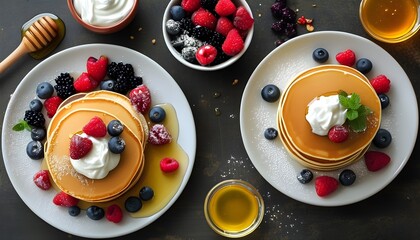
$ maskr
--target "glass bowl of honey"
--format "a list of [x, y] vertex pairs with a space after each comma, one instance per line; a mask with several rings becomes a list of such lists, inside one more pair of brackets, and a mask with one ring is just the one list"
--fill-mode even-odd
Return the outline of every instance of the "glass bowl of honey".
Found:
[[223, 236], [231, 238], [238, 238], [243, 237], [253, 232], [260, 224], [264, 215], [264, 201], [256, 188], [247, 182], [242, 180], [232, 179], [223, 181], [214, 186], [207, 194], [204, 205], [204, 209], [205, 217], [210, 227], [217, 233]]

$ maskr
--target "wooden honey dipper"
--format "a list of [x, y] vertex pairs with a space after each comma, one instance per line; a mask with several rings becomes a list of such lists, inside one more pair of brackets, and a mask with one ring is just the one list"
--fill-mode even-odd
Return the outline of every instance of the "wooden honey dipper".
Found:
[[0, 73], [2, 73], [17, 60], [23, 55], [27, 53], [34, 52], [41, 49], [46, 47], [57, 35], [58, 31], [58, 26], [52, 18], [48, 16], [41, 17], [30, 26], [25, 33], [19, 46], [5, 59], [0, 63]]

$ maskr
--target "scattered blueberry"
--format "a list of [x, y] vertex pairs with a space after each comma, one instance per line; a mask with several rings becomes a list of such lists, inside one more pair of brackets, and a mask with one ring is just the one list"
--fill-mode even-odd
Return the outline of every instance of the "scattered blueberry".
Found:
[[303, 184], [309, 183], [313, 178], [313, 174], [311, 170], [307, 169], [303, 169], [299, 174], [297, 177], [298, 181]]
[[270, 127], [271, 128], [267, 128], [264, 132], [264, 137], [269, 140], [271, 140], [275, 139], [278, 135], [278, 131], [274, 128]]
[[314, 50], [312, 56], [315, 61], [319, 63], [323, 63], [327, 61], [329, 57], [329, 54], [327, 50], [323, 48], [318, 48]]
[[110, 79], [109, 80], [105, 80], [100, 83], [100, 89], [103, 90], [113, 91], [114, 90], [115, 82], [114, 80]]
[[181, 6], [177, 5], [170, 7], [170, 13], [172, 17], [175, 21], [179, 21], [183, 18], [185, 17], [185, 12]]
[[94, 205], [87, 208], [86, 213], [89, 218], [93, 220], [98, 220], [102, 219], [105, 215], [105, 212], [103, 208]]
[[276, 86], [273, 84], [267, 84], [261, 91], [261, 95], [264, 100], [268, 102], [274, 102], [278, 100], [280, 96], [280, 89]]
[[41, 82], [37, 87], [36, 92], [37, 96], [41, 99], [46, 99], [50, 97], [51, 97], [54, 92], [54, 88], [53, 87], [50, 83], [46, 82]]
[[392, 141], [392, 137], [389, 131], [385, 129], [380, 128], [376, 134], [372, 142], [373, 142], [374, 145], [379, 148], [385, 148], [390, 145], [390, 144]]
[[36, 141], [40, 141], [44, 140], [46, 136], [46, 132], [45, 128], [36, 128], [36, 127], [31, 129], [31, 136], [32, 140]]
[[355, 181], [356, 179], [356, 175], [353, 171], [349, 169], [344, 169], [339, 175], [339, 179], [340, 183], [344, 186], [348, 186], [352, 185]]
[[77, 205], [73, 206], [72, 206], [68, 208], [68, 212], [70, 216], [78, 216], [80, 214], [81, 210]]
[[41, 111], [43, 107], [43, 103], [38, 99], [34, 99], [30, 102], [29, 107], [29, 109], [36, 112], [40, 112]]
[[166, 116], [166, 112], [165, 111], [162, 107], [158, 106], [154, 106], [156, 107], [152, 107], [149, 113], [149, 117], [151, 121], [155, 123], [159, 123], [163, 121], [164, 120]]
[[365, 74], [369, 72], [372, 68], [373, 67], [372, 63], [369, 59], [365, 58], [360, 58], [356, 63], [356, 69], [362, 73]]
[[27, 145], [26, 151], [28, 156], [32, 159], [34, 160], [38, 160], [43, 158], [44, 156], [44, 151], [43, 144], [39, 141], [30, 141]]
[[385, 94], [379, 94], [378, 96], [380, 100], [382, 110], [383, 108], [384, 110], [387, 106], [388, 108], [388, 106], [390, 102], [389, 97]]
[[132, 196], [131, 196], [127, 198], [125, 202], [125, 209], [129, 212], [133, 213], [139, 211], [142, 207], [142, 203], [140, 198]]
[[108, 123], [107, 128], [108, 134], [112, 136], [118, 136], [123, 132], [124, 128], [122, 123], [118, 120], [113, 120]]
[[140, 199], [146, 201], [147, 201], [153, 198], [154, 194], [154, 192], [152, 188], [147, 186], [146, 186], [142, 188], [141, 187], [139, 194]]
[[108, 147], [111, 152], [117, 154], [119, 154], [123, 152], [125, 148], [125, 143], [124, 139], [118, 136], [115, 136], [110, 139], [108, 143]]

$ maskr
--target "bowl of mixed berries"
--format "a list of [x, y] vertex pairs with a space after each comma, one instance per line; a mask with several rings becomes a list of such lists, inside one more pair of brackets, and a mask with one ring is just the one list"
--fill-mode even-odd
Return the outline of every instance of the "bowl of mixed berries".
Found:
[[173, 56], [184, 65], [197, 70], [207, 71], [218, 70], [226, 67], [237, 61], [245, 52], [249, 46], [253, 37], [254, 23], [254, 19], [250, 8], [246, 1], [242, 0], [171, 0], [166, 9], [163, 17], [162, 26], [165, 43]]

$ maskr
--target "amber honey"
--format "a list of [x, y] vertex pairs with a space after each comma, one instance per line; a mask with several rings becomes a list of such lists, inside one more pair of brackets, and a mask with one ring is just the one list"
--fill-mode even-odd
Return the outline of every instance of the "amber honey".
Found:
[[419, 27], [418, 10], [419, 12], [419, 4], [418, 0], [365, 0], [361, 2], [360, 11], [360, 17], [363, 25], [368, 33], [379, 40], [382, 40], [388, 42], [398, 42], [407, 39], [415, 33]]

